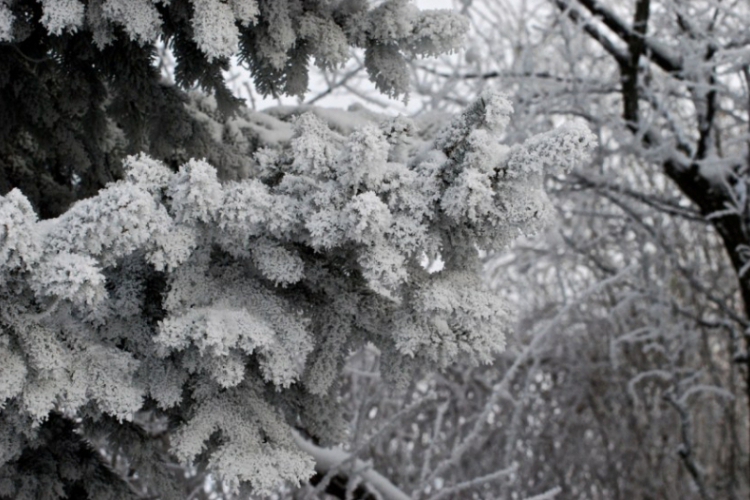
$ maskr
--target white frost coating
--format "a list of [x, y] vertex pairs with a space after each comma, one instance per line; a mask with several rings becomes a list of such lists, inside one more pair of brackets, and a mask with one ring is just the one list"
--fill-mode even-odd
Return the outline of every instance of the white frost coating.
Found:
[[387, 43], [394, 39], [403, 39], [411, 35], [414, 28], [414, 24], [418, 17], [420, 11], [415, 7], [410, 0], [387, 0], [370, 12], [367, 17], [369, 34], [374, 40]]
[[0, 337], [0, 358], [3, 362], [0, 366], [0, 379], [4, 381], [0, 388], [0, 410], [2, 410], [7, 400], [21, 393], [25, 385], [27, 373], [26, 363], [21, 355], [11, 350], [5, 345], [1, 344], [3, 340], [8, 340], [4, 337]]
[[67, 252], [80, 253], [101, 259], [103, 265], [109, 265], [149, 243], [154, 234], [167, 230], [171, 221], [165, 208], [155, 203], [152, 196], [131, 184], [115, 183], [101, 191], [97, 197], [78, 202], [66, 212], [50, 230], [46, 239], [47, 250], [51, 252]]
[[0, 278], [3, 270], [10, 270], [27, 267], [38, 260], [42, 252], [40, 240], [34, 226], [38, 220], [30, 203], [18, 189], [13, 189], [4, 197], [0, 197]]
[[223, 195], [222, 188], [218, 180], [215, 169], [202, 160], [193, 159], [181, 167], [178, 173], [169, 185], [168, 194], [172, 200], [172, 207], [176, 214], [177, 222], [209, 222], [213, 221], [219, 208], [223, 201]]
[[152, 237], [153, 247], [147, 255], [147, 260], [159, 271], [167, 270], [172, 271], [187, 261], [192, 253], [197, 248], [199, 235], [195, 228], [177, 224], [171, 224], [164, 230], [156, 232]]
[[291, 435], [292, 429], [278, 419], [278, 415], [265, 401], [255, 387], [229, 388], [223, 398], [211, 397], [197, 409], [196, 415], [189, 422], [173, 439], [173, 448], [177, 456], [186, 461], [192, 461], [204, 448], [204, 442], [219, 429], [224, 436], [232, 437], [211, 458], [210, 462], [228, 484], [230, 491], [237, 492], [239, 481], [251, 481], [256, 491], [261, 494], [268, 494], [284, 480], [298, 483], [300, 478], [307, 478], [313, 474], [313, 461], [295, 445]]
[[391, 147], [382, 131], [373, 125], [368, 125], [357, 130], [349, 136], [337, 160], [337, 168], [340, 181], [343, 185], [352, 189], [364, 188], [370, 190], [380, 190], [383, 183], [389, 175], [388, 155]]
[[236, 17], [244, 27], [255, 23], [257, 17], [260, 11], [256, 0], [229, 0], [229, 3]]
[[344, 32], [332, 19], [323, 18], [309, 14], [307, 14], [301, 17], [299, 28], [299, 35], [309, 41], [313, 47], [316, 63], [320, 67], [335, 67], [345, 62], [349, 56], [349, 46], [348, 41]]
[[[46, 360], [45, 356], [31, 356], [31, 365], [34, 369], [27, 378], [20, 401], [25, 411], [37, 424], [45, 420], [51, 410], [75, 411], [91, 401], [95, 401], [103, 411], [121, 420], [130, 420], [135, 412], [139, 410], [143, 402], [143, 391], [131, 382], [138, 363], [131, 355], [116, 348], [101, 345], [81, 331], [75, 333], [67, 328], [74, 326], [61, 321], [55, 330], [64, 330], [70, 341], [65, 345], [54, 340], [55, 331], [30, 325], [18, 325], [26, 334], [25, 342], [36, 340], [36, 352], [43, 351], [46, 346], [52, 346], [56, 355], [53, 360], [54, 371], [38, 362]], [[34, 345], [26, 344], [27, 351], [34, 354]], [[42, 335], [49, 338], [41, 340]]]
[[472, 124], [476, 121], [480, 121], [485, 126], [479, 129], [484, 128], [496, 134], [502, 133], [510, 120], [510, 116], [513, 112], [512, 104], [506, 95], [488, 88], [462, 115], [454, 117], [449, 126], [444, 128], [438, 136], [436, 141], [441, 148], [452, 150], [459, 141], [466, 137], [478, 128]]
[[14, 17], [8, 5], [9, 0], [0, 0], [0, 41], [11, 42], [13, 37], [13, 27]]
[[261, 238], [252, 243], [252, 256], [258, 268], [265, 277], [278, 285], [286, 285], [296, 283], [302, 279], [304, 275], [304, 263], [298, 255], [279, 245], [267, 239]]
[[530, 138], [524, 144], [523, 159], [514, 158], [510, 159], [508, 173], [512, 175], [520, 172], [537, 171], [557, 172], [570, 170], [573, 166], [578, 165], [585, 160], [586, 154], [582, 151], [589, 151], [597, 144], [597, 139], [587, 126], [579, 122], [569, 122], [554, 130]]
[[102, 302], [106, 297], [106, 292], [104, 288], [105, 280], [97, 261], [91, 257], [62, 251], [43, 260], [35, 270], [31, 286], [38, 295], [62, 298], [70, 301], [74, 304], [92, 306]]
[[153, 3], [149, 0], [107, 0], [101, 5], [102, 13], [105, 18], [122, 26], [128, 34], [132, 40], [137, 41], [142, 44], [146, 44], [155, 41], [161, 32], [161, 18]]
[[134, 184], [144, 190], [155, 195], [168, 186], [174, 177], [174, 173], [165, 166], [162, 162], [153, 159], [141, 152], [140, 154], [126, 157], [123, 163], [123, 167], [126, 180]]
[[379, 91], [392, 97], [404, 95], [408, 92], [409, 82], [408, 68], [402, 52], [420, 56], [432, 56], [452, 51], [460, 46], [469, 26], [468, 20], [449, 11], [431, 11], [421, 12], [408, 0], [388, 0], [366, 14], [365, 21], [358, 28], [362, 31], [354, 37], [362, 40], [362, 44], [366, 46], [365, 64], [369, 77]]
[[469, 149], [466, 159], [467, 165], [480, 172], [492, 172], [507, 161], [510, 148], [503, 144], [499, 143], [491, 132], [487, 130], [480, 129], [472, 131], [468, 137]]
[[255, 317], [244, 308], [234, 309], [218, 304], [212, 307], [191, 309], [182, 316], [174, 315], [160, 323], [159, 334], [154, 340], [165, 353], [171, 350], [183, 350], [194, 344], [202, 355], [224, 357], [229, 356], [233, 349], [240, 349], [247, 354], [252, 354], [257, 348], [271, 346], [275, 334], [272, 328], [260, 319]]
[[[195, 36], [195, 40], [199, 47], [204, 53], [209, 61], [219, 58], [227, 58], [236, 52], [239, 38], [239, 33], [235, 24], [235, 16], [233, 10], [233, 5], [217, 0], [192, 0], [193, 8], [193, 16], [191, 20]], [[247, 15], [246, 11], [243, 15]]]
[[43, 13], [41, 19], [41, 23], [46, 27], [50, 34], [59, 35], [66, 30], [75, 31], [82, 26], [85, 12], [85, 5], [78, 0], [43, 0]]
[[405, 45], [412, 53], [422, 56], [432, 57], [457, 50], [469, 28], [469, 21], [467, 17], [459, 16], [449, 10], [425, 10], [419, 12], [413, 28], [413, 33], [408, 36]]
[[484, 103], [488, 129], [493, 132], [503, 132], [510, 122], [510, 117], [514, 112], [512, 104], [507, 95], [491, 90], [486, 90], [480, 97]]
[[261, 0], [269, 27], [267, 35], [258, 40], [257, 49], [259, 55], [266, 60], [275, 70], [282, 70], [287, 60], [287, 51], [294, 46], [296, 39], [296, 35], [289, 9], [288, 0]]
[[475, 169], [467, 169], [460, 173], [453, 185], [447, 189], [441, 202], [441, 206], [447, 215], [456, 220], [467, 219], [471, 221], [477, 221], [482, 218], [492, 215], [499, 216], [494, 203], [495, 195], [489, 176]]
[[367, 48], [365, 55], [365, 66], [371, 80], [379, 91], [393, 98], [407, 93], [410, 85], [410, 77], [406, 61], [395, 46], [382, 44], [375, 44]]

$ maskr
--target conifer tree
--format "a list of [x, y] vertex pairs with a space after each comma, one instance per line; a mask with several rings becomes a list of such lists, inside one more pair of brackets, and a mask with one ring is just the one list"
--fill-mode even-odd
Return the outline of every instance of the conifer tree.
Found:
[[[308, 65], [331, 66], [344, 62], [351, 47], [364, 49], [369, 76], [381, 92], [396, 98], [408, 90], [407, 58], [455, 50], [467, 26], [463, 19], [447, 11], [419, 11], [406, 0], [391, 0], [372, 7], [364, 0], [0, 0], [0, 283], [0, 498], [122, 498], [144, 494], [181, 499], [180, 481], [164, 465], [171, 461], [211, 468], [234, 491], [268, 492], [284, 481], [306, 481], [313, 472], [313, 459], [294, 443], [293, 427], [321, 445], [339, 442], [343, 429], [336, 400], [337, 377], [349, 352], [369, 343], [382, 352], [384, 377], [401, 385], [417, 370], [443, 368], [459, 360], [482, 364], [503, 348], [510, 312], [477, 278], [478, 251], [502, 248], [519, 235], [536, 231], [549, 219], [550, 207], [542, 186], [543, 173], [581, 161], [594, 143], [591, 132], [573, 124], [508, 147], [500, 139], [513, 111], [506, 97], [486, 92], [434, 138], [423, 138], [408, 118], [342, 120], [325, 111], [308, 110], [291, 117], [250, 111], [228, 92], [222, 73], [233, 55], [250, 68], [256, 88], [264, 94], [301, 95], [307, 88]], [[164, 43], [175, 53], [177, 86], [163, 85], [152, 62], [156, 42]], [[445, 264], [439, 272], [428, 273], [422, 262], [440, 258]], [[158, 433], [145, 424], [149, 417], [166, 423]]]

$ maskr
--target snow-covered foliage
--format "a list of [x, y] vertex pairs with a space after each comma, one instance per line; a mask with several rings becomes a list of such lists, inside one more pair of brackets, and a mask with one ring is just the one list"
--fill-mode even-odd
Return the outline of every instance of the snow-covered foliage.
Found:
[[[307, 65], [310, 56], [319, 67], [336, 67], [349, 59], [349, 46], [366, 48], [369, 76], [384, 93], [394, 96], [405, 95], [408, 90], [407, 57], [436, 55], [457, 49], [468, 27], [467, 20], [448, 11], [434, 10], [420, 11], [408, 0], [387, 0], [373, 9], [363, 0], [347, 0], [336, 2], [307, 2], [299, 0], [122, 0], [41, 0], [41, 23], [50, 35], [90, 31], [97, 46], [102, 49], [113, 43], [119, 30], [129, 40], [145, 46], [155, 42], [161, 37], [176, 38], [175, 47], [180, 56], [187, 46], [198, 48], [208, 66], [217, 61], [226, 61], [234, 54], [249, 62], [261, 92], [300, 95], [307, 90]], [[1, 0], [0, 5], [0, 41], [14, 42], [23, 36], [23, 29], [13, 27], [28, 17], [20, 2]], [[204, 85], [213, 86], [198, 72], [192, 77]], [[187, 77], [195, 68], [179, 72]]]
[[[341, 441], [345, 431], [337, 391], [345, 360], [353, 350], [366, 344], [382, 353], [384, 376], [402, 385], [419, 369], [442, 369], [458, 361], [484, 363], [504, 347], [509, 309], [477, 280], [478, 252], [503, 248], [517, 236], [539, 230], [551, 212], [541, 182], [545, 170], [577, 162], [593, 145], [588, 130], [567, 127], [513, 146], [501, 143], [512, 109], [503, 95], [487, 93], [432, 141], [408, 119], [303, 107], [250, 112], [228, 91], [223, 72], [232, 56], [250, 69], [259, 93], [301, 95], [306, 91], [308, 66], [334, 69], [350, 57], [351, 48], [363, 49], [369, 76], [381, 92], [393, 97], [407, 93], [407, 59], [454, 51], [469, 24], [461, 16], [443, 11], [420, 11], [409, 1], [199, 0], [0, 0], [0, 125], [0, 402], [0, 498], [125, 498], [136, 482], [163, 498], [181, 498], [164, 463], [193, 462], [200, 471], [212, 465], [228, 486], [266, 492], [282, 481], [304, 481], [312, 472], [312, 462], [291, 439], [293, 426], [324, 444]], [[174, 55], [174, 86], [162, 82], [152, 59], [157, 40]], [[164, 421], [162, 431], [146, 430], [144, 419]], [[425, 261], [444, 263], [440, 272], [427, 272]]]
[[[503, 248], [517, 236], [539, 230], [550, 211], [541, 181], [544, 169], [582, 158], [595, 143], [588, 129], [569, 126], [509, 147], [499, 141], [512, 109], [504, 96], [488, 92], [459, 116], [432, 142], [420, 142], [410, 121], [398, 117], [340, 134], [313, 112], [294, 118], [291, 137], [268, 143], [233, 180], [220, 180], [214, 168], [204, 160], [190, 159], [175, 172], [145, 154], [128, 157], [124, 179], [110, 184], [95, 196], [78, 202], [58, 218], [40, 221], [19, 190], [0, 198], [0, 374], [0, 394], [5, 414], [28, 440], [52, 412], [107, 416], [127, 422], [150, 401], [166, 412], [180, 408], [183, 419], [172, 439], [172, 451], [183, 461], [207, 460], [234, 486], [249, 481], [257, 491], [268, 491], [281, 481], [304, 481], [312, 472], [312, 461], [293, 444], [290, 421], [321, 432], [320, 439], [332, 441], [341, 430], [333, 429], [336, 379], [349, 351], [368, 342], [383, 351], [391, 381], [403, 382], [418, 368], [443, 368], [456, 361], [487, 362], [504, 347], [510, 312], [496, 294], [484, 288], [477, 277], [479, 251]], [[444, 269], [430, 274], [421, 263], [425, 257], [443, 259]], [[0, 455], [7, 469], [21, 450], [20, 445]], [[17, 428], [0, 427], [0, 442], [13, 442]], [[405, 34], [412, 33], [409, 19], [400, 19]], [[224, 126], [237, 128], [239, 117]]]
[[13, 15], [8, 6], [9, 0], [0, 0], [0, 41], [10, 41], [12, 38], [12, 33]]

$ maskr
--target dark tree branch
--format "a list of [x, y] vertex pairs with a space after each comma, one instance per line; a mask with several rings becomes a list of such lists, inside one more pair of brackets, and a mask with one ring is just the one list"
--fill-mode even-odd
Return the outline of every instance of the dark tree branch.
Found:
[[[705, 159], [709, 149], [714, 118], [717, 110], [717, 95], [715, 73], [713, 67], [707, 81], [708, 90], [705, 97], [705, 111], [698, 118], [699, 137], [696, 155], [696, 159], [700, 160]], [[709, 46], [706, 55], [705, 60], [710, 61], [716, 51], [715, 46]], [[696, 89], [695, 92], [700, 92], [702, 89]]]
[[653, 194], [646, 194], [642, 192], [634, 190], [622, 185], [607, 182], [603, 180], [595, 180], [580, 173], [572, 172], [567, 176], [571, 179], [580, 187], [586, 189], [604, 190], [613, 192], [624, 195], [628, 197], [664, 213], [677, 216], [691, 221], [704, 223], [708, 224], [708, 221], [697, 210], [690, 208], [681, 206], [674, 201], [657, 196]]
[[[343, 474], [339, 474], [328, 480], [325, 489], [325, 493], [341, 500], [347, 500], [347, 498], [354, 500], [377, 500], [378, 497], [362, 485], [357, 486], [354, 490], [349, 492], [351, 496], [347, 496], [349, 478]], [[313, 486], [317, 486], [324, 478], [326, 474], [317, 473], [309, 480]]]
[[566, 15], [577, 24], [581, 26], [588, 35], [599, 43], [620, 65], [628, 63], [628, 55], [620, 49], [603, 33], [593, 24], [584, 18], [584, 17], [578, 10], [574, 8], [568, 0], [555, 0], [555, 3], [562, 13]]
[[668, 393], [663, 397], [670, 405], [674, 407], [678, 414], [680, 419], [680, 424], [682, 443], [678, 451], [680, 457], [688, 472], [698, 488], [701, 498], [706, 499], [712, 498], [708, 494], [706, 487], [697, 464], [696, 463], [693, 455], [691, 434], [691, 419], [688, 410], [678, 401], [674, 397], [673, 393]]
[[639, 103], [639, 60], [645, 49], [645, 37], [650, 11], [650, 0], [637, 0], [634, 19], [633, 29], [628, 32], [625, 40], [628, 46], [629, 54], [627, 64], [620, 64], [623, 101], [623, 117], [627, 125], [635, 133], [639, 127], [639, 115], [638, 111]]
[[441, 71], [425, 66], [417, 65], [416, 67], [420, 70], [433, 75], [448, 79], [471, 80], [486, 80], [498, 78], [519, 79], [524, 79], [533, 78], [543, 80], [548, 80], [560, 83], [576, 83], [581, 84], [596, 85], [602, 83], [598, 80], [591, 79], [587, 80], [582, 78], [558, 76], [546, 71], [526, 71], [522, 72], [502, 71], [493, 71], [469, 73], [450, 73]]
[[[709, 82], [710, 88], [707, 94], [707, 104], [699, 133], [703, 139], [703, 149], [698, 153], [700, 143], [688, 149], [697, 153], [691, 158], [680, 159], [673, 155], [662, 162], [663, 171], [698, 208], [702, 216], [711, 218], [711, 222], [721, 237], [737, 275], [744, 304], [745, 318], [750, 317], [750, 273], [740, 273], [747, 262], [739, 249], [750, 246], [750, 238], [742, 213], [727, 211], [727, 206], [734, 206], [729, 184], [706, 178], [701, 173], [701, 162], [707, 153], [710, 137], [710, 130], [717, 108], [716, 86]], [[629, 27], [613, 13], [604, 7], [596, 0], [577, 0], [624, 41], [640, 39], [644, 45], [640, 54], [676, 78], [684, 79], [681, 66], [673, 64], [673, 59], [660, 51], [656, 43], [646, 38], [648, 15], [648, 0], [639, 0], [636, 9], [636, 24], [634, 28]], [[572, 20], [577, 23], [594, 39], [600, 43], [605, 39], [610, 46], [614, 44], [577, 11], [570, 0], [555, 0], [555, 4]], [[649, 130], [644, 131], [629, 127], [638, 138], [643, 147], [651, 149], [661, 144], [658, 134]], [[611, 51], [602, 43], [621, 68], [630, 69], [632, 53], [625, 56], [619, 50]], [[623, 88], [623, 100], [631, 99]], [[638, 102], [627, 105], [633, 107]], [[750, 391], [750, 371], [748, 381]], [[707, 56], [713, 56], [710, 50]]]
[[[600, 20], [623, 41], [627, 43], [632, 37], [638, 36], [637, 31], [639, 26], [635, 25], [631, 28], [613, 12], [604, 6], [597, 0], [578, 0], [589, 12]], [[643, 36], [644, 49], [650, 60], [666, 72], [671, 74], [676, 77], [681, 78], [682, 66], [680, 62], [673, 56], [668, 53], [661, 45]], [[639, 16], [638, 9], [643, 8], [640, 4], [648, 4], [648, 2], [639, 1], [636, 7], [636, 19]], [[563, 2], [568, 4], [568, 0], [557, 0]], [[644, 25], [643, 34], [645, 35], [646, 31]], [[648, 5], [644, 6], [648, 10]]]

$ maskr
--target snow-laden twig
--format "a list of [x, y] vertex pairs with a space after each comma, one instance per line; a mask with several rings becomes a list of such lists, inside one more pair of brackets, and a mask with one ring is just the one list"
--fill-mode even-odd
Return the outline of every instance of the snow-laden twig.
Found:
[[516, 471], [518, 467], [516, 463], [508, 467], [483, 476], [477, 477], [470, 480], [464, 481], [448, 488], [446, 488], [429, 497], [429, 500], [441, 500], [445, 498], [457, 498], [455, 495], [464, 490], [477, 487], [489, 482], [506, 477]]
[[338, 469], [342, 463], [353, 461], [356, 469], [362, 470], [361, 475], [363, 479], [374, 489], [386, 498], [390, 500], [411, 500], [411, 497], [404, 492], [395, 485], [387, 478], [378, 472], [372, 469], [362, 460], [355, 458], [344, 450], [323, 448], [312, 443], [303, 438], [297, 431], [293, 431], [293, 439], [300, 449], [314, 458], [316, 471], [324, 474], [331, 470]]
[[558, 486], [540, 494], [530, 497], [528, 497], [524, 500], [551, 500], [553, 499], [562, 492], [562, 488]]
[[430, 444], [426, 449], [420, 478], [420, 482], [423, 483], [429, 474], [429, 467], [434, 449], [438, 441], [444, 416], [449, 406], [447, 401], [438, 407], [434, 425], [432, 438]]
[[[398, 412], [392, 417], [379, 430], [359, 444], [355, 449], [347, 453], [345, 458], [338, 463], [328, 468], [324, 471], [325, 475], [315, 488], [306, 498], [310, 498], [314, 494], [322, 492], [327, 486], [332, 478], [340, 471], [351, 464], [358, 464], [362, 462], [358, 457], [372, 443], [376, 441], [387, 432], [394, 428], [404, 417], [421, 409], [435, 401], [434, 397], [427, 397], [412, 404]], [[354, 468], [359, 469], [359, 465], [355, 465]]]
[[691, 395], [698, 394], [702, 394], [706, 393], [713, 394], [718, 397], [725, 398], [730, 401], [735, 399], [734, 395], [725, 389], [712, 385], [698, 384], [700, 385], [695, 385], [687, 389], [678, 399], [678, 403], [682, 405], [686, 404]]
[[694, 481], [702, 499], [706, 499], [711, 498], [708, 494], [706, 486], [700, 469], [694, 458], [691, 434], [692, 430], [692, 420], [689, 411], [681, 401], [682, 398], [676, 399], [672, 393], [668, 393], [663, 397], [668, 403], [674, 407], [678, 414], [680, 419], [682, 442], [678, 450], [679, 455], [688, 472]]

